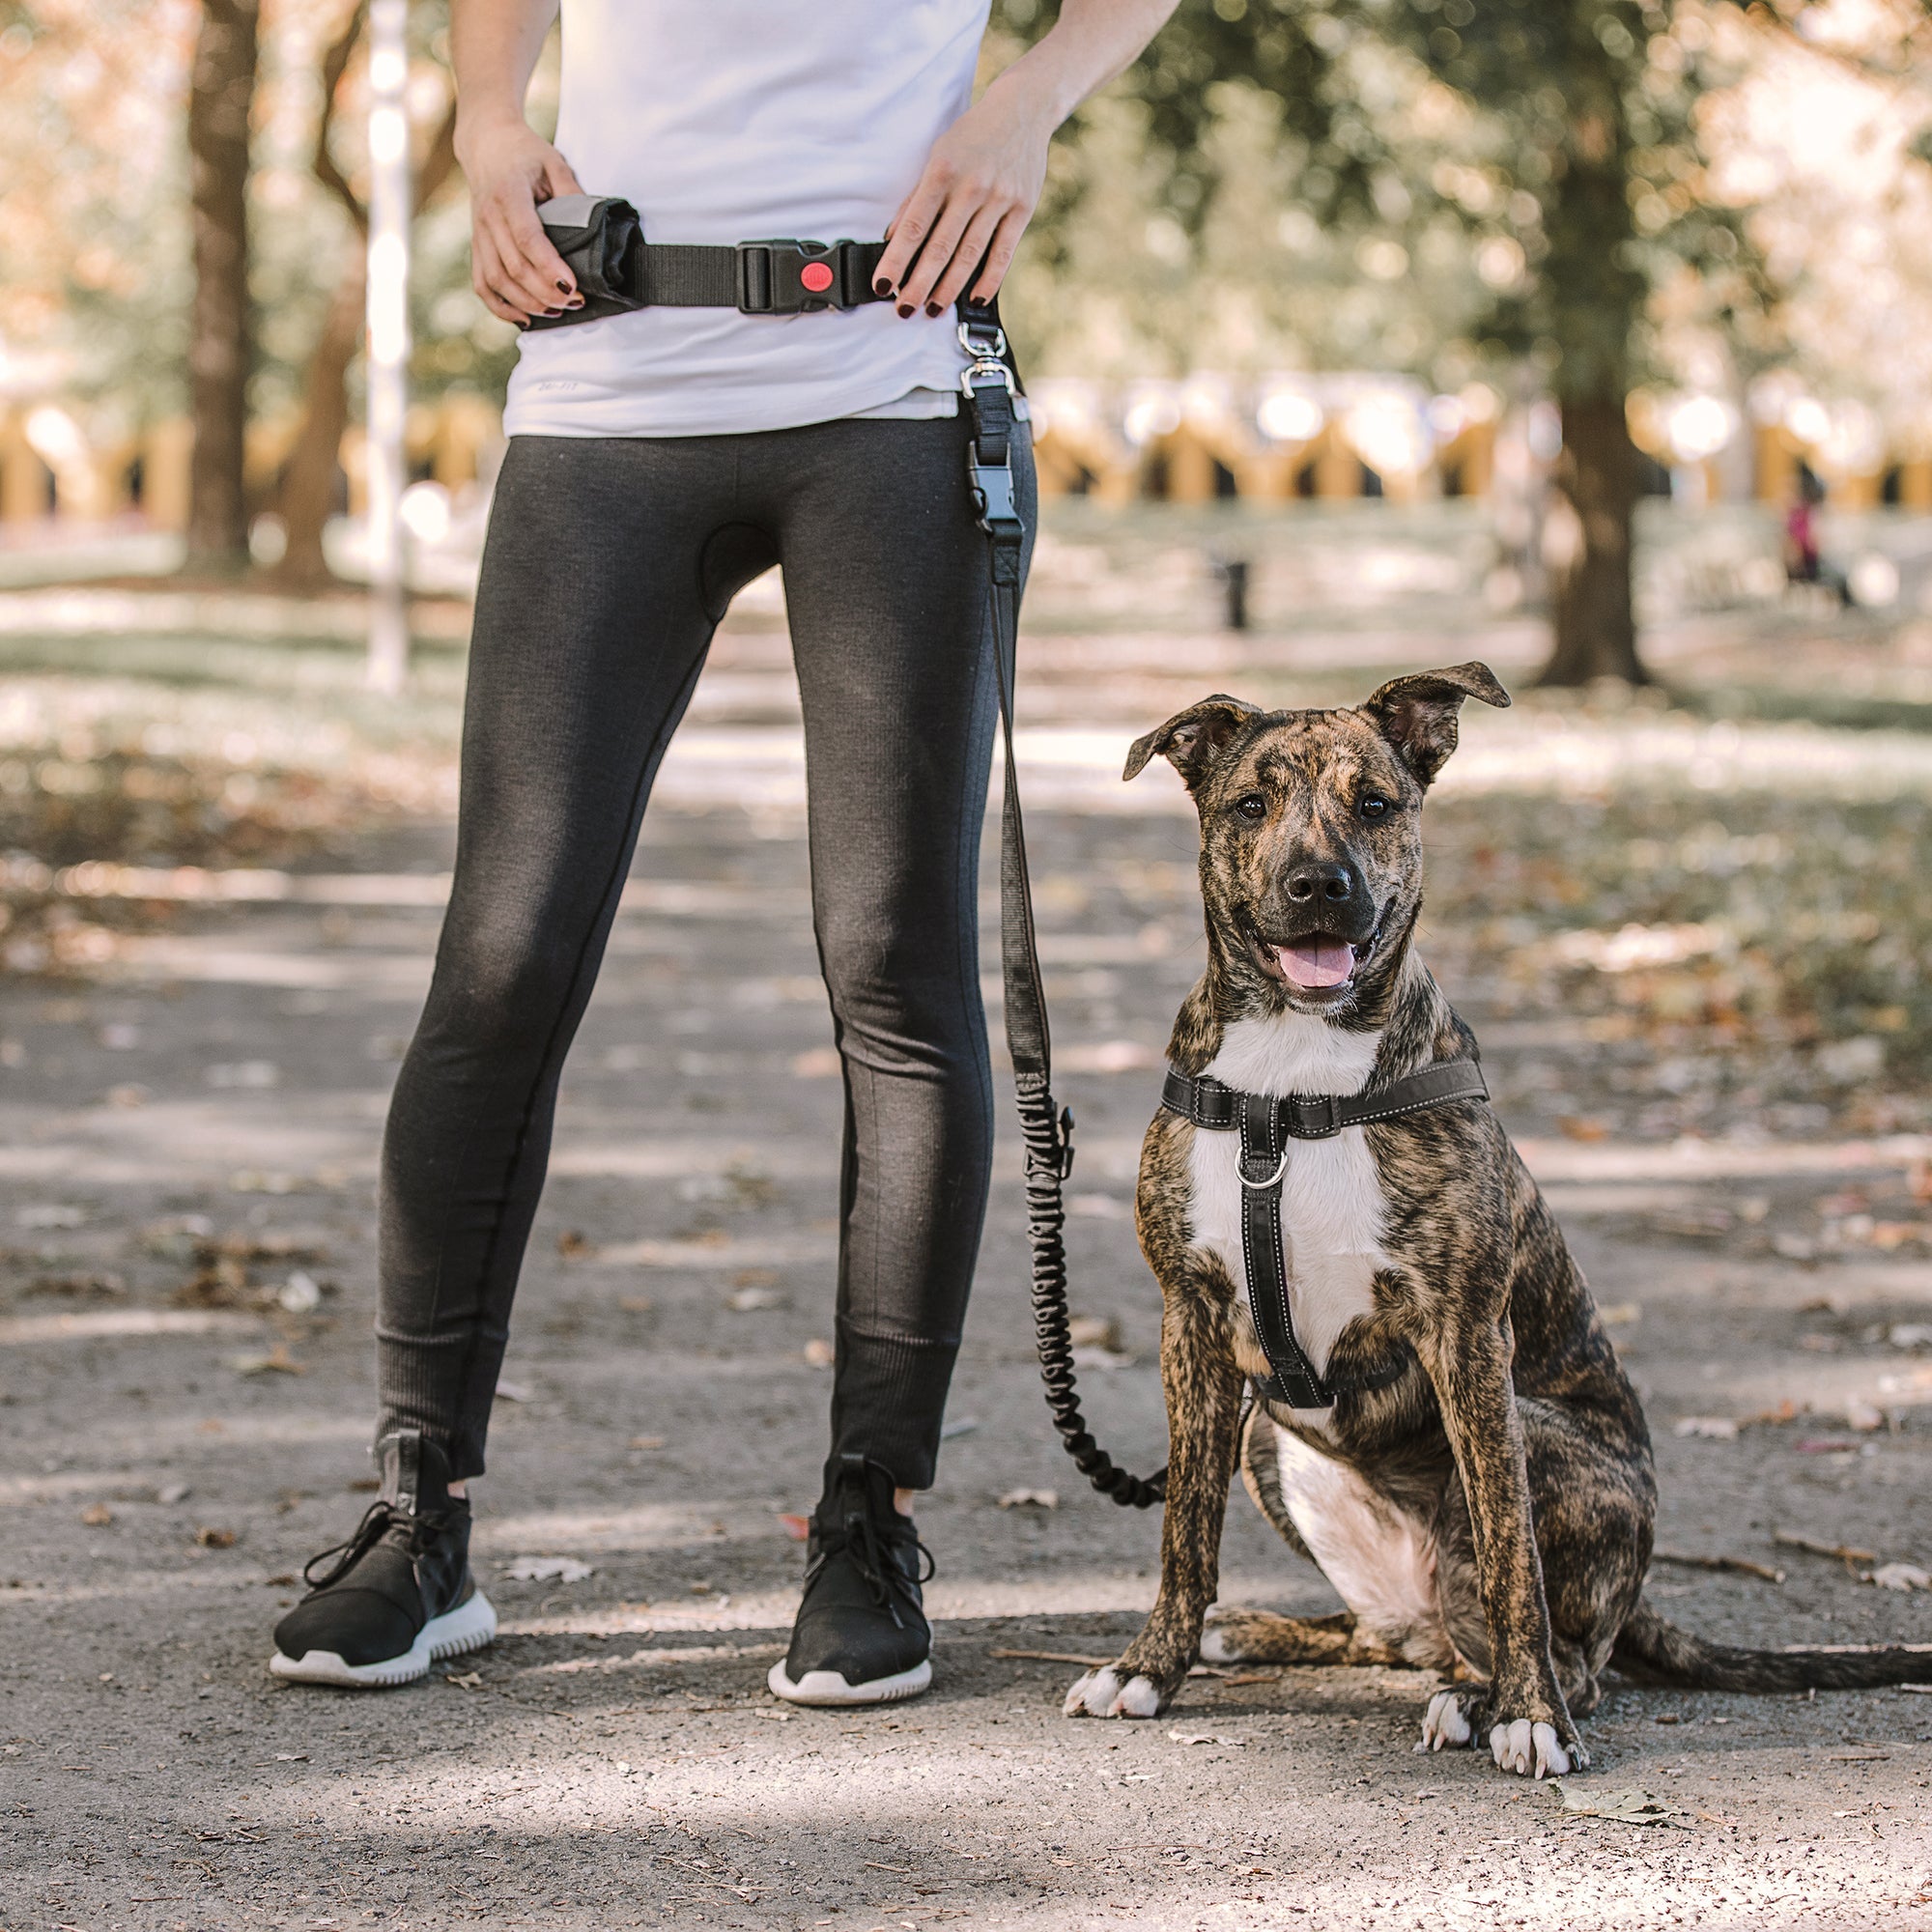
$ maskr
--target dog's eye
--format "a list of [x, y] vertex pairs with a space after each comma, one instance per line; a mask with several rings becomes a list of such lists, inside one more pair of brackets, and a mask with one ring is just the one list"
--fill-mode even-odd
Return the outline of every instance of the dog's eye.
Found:
[[1241, 815], [1250, 820], [1258, 820], [1265, 815], [1267, 808], [1266, 798], [1258, 792], [1244, 795], [1236, 802], [1235, 810]]
[[1379, 794], [1370, 794], [1361, 801], [1358, 807], [1359, 813], [1365, 819], [1373, 821], [1382, 819], [1391, 809], [1389, 800]]

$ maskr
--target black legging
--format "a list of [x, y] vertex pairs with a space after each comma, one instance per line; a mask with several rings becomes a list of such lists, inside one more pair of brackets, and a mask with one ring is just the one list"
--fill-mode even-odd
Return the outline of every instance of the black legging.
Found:
[[[401, 1069], [389, 1113], [382, 1167], [379, 1374], [384, 1431], [415, 1427], [446, 1445], [455, 1477], [478, 1475], [522, 1258], [545, 1177], [558, 1079], [615, 914], [652, 779], [732, 594], [772, 563], [781, 564], [805, 720], [814, 926], [844, 1071], [845, 1112], [832, 1448], [876, 1458], [902, 1487], [927, 1487], [983, 1218], [991, 1147], [991, 1087], [977, 959], [977, 863], [997, 702], [985, 614], [985, 543], [966, 505], [964, 419], [844, 421], [781, 432], [682, 439], [514, 438], [497, 488], [469, 662], [455, 881], [425, 1010]], [[1025, 439], [1014, 445], [1029, 527], [1035, 496]]]

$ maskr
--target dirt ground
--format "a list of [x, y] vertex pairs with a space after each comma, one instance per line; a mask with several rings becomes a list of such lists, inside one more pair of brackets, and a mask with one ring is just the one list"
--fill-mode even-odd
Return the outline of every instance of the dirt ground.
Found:
[[[783, 1518], [810, 1508], [824, 1435], [839, 1095], [813, 958], [782, 660], [769, 623], [727, 634], [666, 777], [571, 1071], [479, 1501], [478, 1575], [504, 1617], [497, 1645], [404, 1691], [360, 1695], [281, 1686], [266, 1675], [270, 1628], [305, 1557], [348, 1533], [367, 1500], [375, 1155], [389, 1080], [426, 983], [452, 830], [439, 818], [395, 827], [253, 902], [190, 907], [82, 976], [0, 984], [0, 1924], [9, 1929], [684, 1925], [894, 1928], [1819, 1927], [1932, 1926], [1932, 1697], [1905, 1691], [1757, 1699], [1616, 1688], [1585, 1728], [1593, 1769], [1559, 1785], [1525, 1785], [1472, 1755], [1413, 1756], [1427, 1674], [1354, 1670], [1204, 1674], [1153, 1723], [1066, 1722], [1058, 1702], [1084, 1660], [1113, 1656], [1153, 1596], [1159, 1523], [1084, 1492], [1050, 1432], [1032, 1361], [1015, 1143], [1008, 1130], [939, 1487], [919, 1516], [938, 1564], [934, 1691], [876, 1715], [783, 1709], [761, 1687], [794, 1605], [803, 1551]], [[1539, 1068], [1587, 1065], [1598, 1037], [1561, 1017], [1496, 1021], [1477, 969], [1453, 990], [1477, 1023], [1510, 1123], [1560, 1209], [1651, 1411], [1662, 1482], [1662, 1548], [1781, 1574], [1660, 1564], [1651, 1588], [1668, 1614], [1712, 1636], [1767, 1643], [1932, 1640], [1932, 1596], [1860, 1580], [1883, 1563], [1932, 1561], [1932, 1372], [1910, 1331], [1932, 1321], [1932, 1275], [1909, 1246], [1821, 1247], [1815, 1230], [1909, 1199], [1918, 1136], [1566, 1134], [1573, 1103]], [[1096, 1429], [1135, 1467], [1161, 1459], [1156, 1292], [1135, 1251], [1126, 1204], [1168, 1022], [1199, 961], [1190, 824], [1172, 790], [1113, 783], [1124, 740], [1231, 672], [1208, 642], [1099, 687], [1077, 651], [1046, 662], [1041, 715], [1078, 733], [1046, 743], [1034, 825], [1064, 1094], [1080, 1118], [1073, 1197], [1077, 1312], [1118, 1323], [1117, 1347], [1083, 1380]], [[1229, 1510], [1222, 1600], [1316, 1612], [1334, 1604], [1321, 1577], [1277, 1545], [1238, 1490]], [[1775, 1541], [1778, 1531], [1871, 1553], [1841, 1561]], [[999, 1506], [1012, 1490], [1055, 1492], [1056, 1505]]]

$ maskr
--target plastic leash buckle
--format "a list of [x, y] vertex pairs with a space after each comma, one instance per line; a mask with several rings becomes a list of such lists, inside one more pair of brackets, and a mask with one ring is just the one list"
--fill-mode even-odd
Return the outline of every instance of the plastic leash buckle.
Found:
[[736, 308], [746, 314], [787, 315], [845, 306], [845, 256], [855, 244], [847, 239], [834, 243], [787, 239], [744, 242], [735, 245]]
[[969, 485], [980, 527], [995, 538], [1016, 542], [1024, 533], [1014, 493], [1012, 469], [1009, 463], [987, 464], [980, 462], [978, 440], [968, 444], [968, 466]]

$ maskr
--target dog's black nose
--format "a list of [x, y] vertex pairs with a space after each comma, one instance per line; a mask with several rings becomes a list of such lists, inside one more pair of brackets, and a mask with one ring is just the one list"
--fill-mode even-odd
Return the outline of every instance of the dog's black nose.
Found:
[[1290, 875], [1286, 883], [1287, 895], [1294, 902], [1303, 903], [1319, 900], [1334, 903], [1345, 903], [1354, 896], [1356, 884], [1352, 867], [1338, 862], [1301, 866]]

